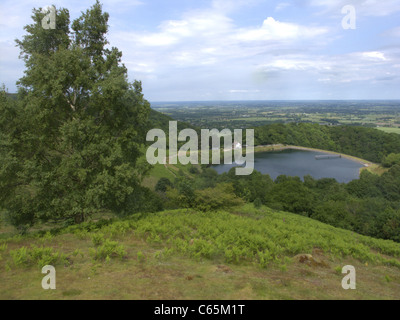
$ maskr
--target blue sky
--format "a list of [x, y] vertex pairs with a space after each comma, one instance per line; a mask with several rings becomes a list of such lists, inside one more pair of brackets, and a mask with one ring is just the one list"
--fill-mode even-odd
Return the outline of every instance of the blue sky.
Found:
[[[103, 9], [110, 13], [108, 41], [123, 52], [123, 60], [129, 71], [130, 80], [142, 80], [144, 96], [150, 101], [235, 100], [340, 99], [400, 99], [400, 0], [285, 0], [279, 1], [257, 0], [119, 0], [111, 1], [103, 0]], [[4, 83], [10, 92], [16, 92], [16, 81], [23, 75], [24, 65], [18, 58], [19, 51], [13, 40], [24, 35], [23, 27], [31, 22], [31, 9], [53, 4], [57, 7], [68, 8], [73, 20], [92, 5], [94, 1], [37, 0], [33, 1], [0, 0], [0, 84]], [[352, 5], [356, 11], [356, 30], [342, 28], [342, 20], [345, 15], [341, 11], [345, 5]]]

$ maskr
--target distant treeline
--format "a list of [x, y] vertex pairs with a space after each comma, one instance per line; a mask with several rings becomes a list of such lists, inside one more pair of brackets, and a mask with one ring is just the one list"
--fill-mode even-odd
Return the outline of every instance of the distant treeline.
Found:
[[277, 143], [292, 145], [322, 149], [346, 154], [365, 159], [374, 162], [379, 163], [387, 156], [392, 153], [400, 153], [400, 135], [394, 134], [389, 134], [372, 128], [348, 126], [329, 126], [306, 123], [292, 123], [288, 124], [273, 124], [257, 127], [255, 129], [255, 144], [258, 145], [279, 144]]
[[[149, 125], [149, 129], [157, 128], [163, 130], [168, 136], [169, 128], [169, 122], [172, 121], [176, 121], [171, 117], [160, 112], [153, 110], [155, 109], [150, 109], [148, 121]], [[177, 121], [177, 124], [178, 132], [185, 129], [194, 129], [196, 132], [200, 132], [200, 129], [186, 122], [181, 121]]]

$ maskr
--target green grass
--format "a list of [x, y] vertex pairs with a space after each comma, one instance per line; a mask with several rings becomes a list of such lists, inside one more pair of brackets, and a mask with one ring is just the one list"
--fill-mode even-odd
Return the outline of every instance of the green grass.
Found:
[[371, 164], [367, 167], [364, 167], [360, 169], [360, 173], [361, 172], [365, 170], [366, 170], [374, 174], [381, 176], [381, 175], [389, 170], [389, 168], [385, 168], [382, 166], [378, 164]]
[[379, 127], [376, 129], [383, 131], [387, 133], [393, 133], [400, 134], [400, 128], [386, 127]]
[[[66, 228], [55, 234], [32, 233], [25, 236], [11, 237], [0, 242], [0, 299], [293, 299], [400, 299], [400, 244], [358, 235], [346, 230], [338, 229], [295, 214], [274, 211], [268, 208], [255, 209], [251, 204], [227, 212], [223, 211], [202, 213], [191, 210], [174, 210], [145, 215], [138, 215], [128, 219], [92, 222]], [[39, 266], [44, 263], [55, 265], [57, 272], [57, 291], [44, 291], [40, 285], [42, 276]], [[342, 277], [338, 270], [346, 264], [355, 265], [357, 272], [357, 290], [352, 292], [343, 290], [340, 285]], [[319, 262], [315, 265], [300, 263], [294, 258], [300, 254], [310, 254]]]
[[145, 177], [143, 181], [143, 185], [152, 189], [154, 189], [155, 186], [159, 179], [164, 177], [169, 179], [170, 181], [174, 181], [174, 180], [176, 176], [173, 169], [168, 165], [158, 164], [157, 164], [153, 166], [153, 167], [150, 171], [148, 176]]

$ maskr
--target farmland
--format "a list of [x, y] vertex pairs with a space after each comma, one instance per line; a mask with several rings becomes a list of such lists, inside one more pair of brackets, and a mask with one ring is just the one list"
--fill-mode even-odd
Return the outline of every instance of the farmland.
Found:
[[387, 132], [400, 132], [400, 101], [392, 101], [250, 101], [190, 102], [164, 103], [160, 102], [152, 103], [153, 108], [168, 115], [177, 120], [189, 122], [195, 126], [209, 128], [215, 127], [219, 129], [226, 128], [251, 128], [257, 126], [274, 123], [304, 122], [309, 123], [316, 123], [328, 125], [352, 125], [372, 127], [376, 127]]

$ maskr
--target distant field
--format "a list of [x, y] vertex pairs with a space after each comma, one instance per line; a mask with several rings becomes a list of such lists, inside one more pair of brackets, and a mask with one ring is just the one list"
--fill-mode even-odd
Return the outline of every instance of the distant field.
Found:
[[378, 129], [385, 132], [389, 133], [393, 133], [400, 134], [400, 128], [383, 127], [378, 127], [380, 128], [376, 128]]
[[215, 127], [219, 129], [234, 126], [239, 126], [243, 128], [250, 128], [261, 125], [265, 122], [297, 122], [328, 123], [348, 125], [371, 126], [394, 126], [400, 122], [400, 101], [383, 101], [378, 104], [376, 101], [283, 101], [279, 102], [273, 101], [254, 101], [228, 102], [204, 102], [192, 103], [188, 102], [164, 104], [163, 103], [153, 104], [152, 107], [159, 111], [167, 114], [177, 120], [185, 121], [202, 128], [210, 128]]
[[[235, 121], [273, 121], [277, 120], [276, 118], [262, 117], [243, 117], [241, 118], [236, 118], [230, 119], [228, 120]], [[284, 118], [279, 118], [279, 120], [285, 121], [288, 119]]]

